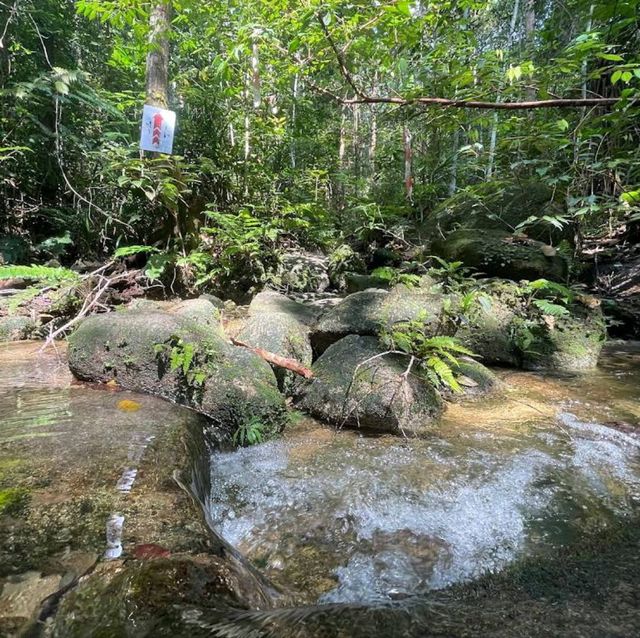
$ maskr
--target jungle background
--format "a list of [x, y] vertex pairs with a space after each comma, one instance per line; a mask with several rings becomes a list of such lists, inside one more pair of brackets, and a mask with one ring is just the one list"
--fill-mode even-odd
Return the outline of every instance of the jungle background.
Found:
[[[144, 294], [193, 296], [204, 291], [239, 298], [267, 285], [287, 291], [316, 290], [313, 269], [292, 282], [292, 257], [324, 260], [330, 290], [358, 287], [358, 275], [369, 283], [409, 280], [426, 269], [518, 277], [508, 256], [489, 262], [455, 241], [466, 228], [484, 246], [531, 246], [547, 259], [563, 258], [566, 267], [539, 268], [532, 276], [588, 285], [609, 303], [611, 327], [633, 335], [640, 282], [640, 161], [638, 105], [640, 90], [640, 24], [638, 0], [498, 0], [346, 2], [342, 0], [267, 1], [1, 0], [0, 9], [0, 250], [5, 287], [25, 278], [30, 285], [2, 313], [25, 313], [38, 299], [52, 316], [70, 314], [68, 297], [62, 309], [52, 307], [51, 291], [63, 280], [87, 273], [119, 273], [113, 302]], [[148, 57], [159, 50], [157, 11], [169, 16], [162, 34], [170, 50], [165, 104], [178, 113], [173, 156], [144, 156], [138, 148], [142, 104], [149, 100]], [[86, 301], [81, 289], [71, 304], [75, 313]], [[87, 292], [102, 284], [92, 277]], [[136, 268], [133, 280], [121, 273]]]

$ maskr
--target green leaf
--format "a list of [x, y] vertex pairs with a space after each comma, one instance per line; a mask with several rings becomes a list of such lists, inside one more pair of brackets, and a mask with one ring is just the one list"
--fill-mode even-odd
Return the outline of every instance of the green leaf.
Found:
[[137, 254], [144, 253], [156, 253], [160, 251], [153, 246], [141, 245], [132, 245], [128, 246], [119, 247], [113, 254], [113, 258], [120, 258]]

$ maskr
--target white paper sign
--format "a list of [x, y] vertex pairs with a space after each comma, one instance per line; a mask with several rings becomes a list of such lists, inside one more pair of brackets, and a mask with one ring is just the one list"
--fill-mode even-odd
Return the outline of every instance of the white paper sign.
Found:
[[175, 112], [156, 107], [145, 105], [144, 107], [141, 131], [140, 146], [141, 150], [170, 154], [172, 153], [173, 141], [176, 117]]

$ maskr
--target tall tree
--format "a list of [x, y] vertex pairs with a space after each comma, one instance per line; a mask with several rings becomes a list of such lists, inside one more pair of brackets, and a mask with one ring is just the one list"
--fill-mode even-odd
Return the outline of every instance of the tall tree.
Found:
[[162, 0], [155, 3], [150, 12], [149, 24], [150, 28], [149, 35], [149, 47], [146, 65], [146, 104], [167, 108], [169, 104], [169, 93], [168, 89], [169, 79], [170, 41], [169, 39], [172, 11], [172, 0]]

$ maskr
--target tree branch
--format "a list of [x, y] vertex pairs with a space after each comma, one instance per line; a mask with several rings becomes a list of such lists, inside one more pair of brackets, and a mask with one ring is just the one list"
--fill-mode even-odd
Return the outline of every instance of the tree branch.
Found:
[[[599, 97], [589, 98], [557, 98], [545, 100], [532, 100], [520, 102], [512, 102], [452, 99], [433, 97], [420, 97], [410, 98], [367, 95], [359, 89], [346, 65], [346, 61], [343, 54], [348, 45], [341, 50], [337, 46], [330, 34], [321, 14], [317, 16], [322, 30], [335, 55], [341, 75], [354, 92], [355, 98], [344, 99], [316, 85], [310, 85], [315, 89], [333, 98], [345, 105], [370, 104], [391, 104], [399, 106], [406, 106], [417, 105], [425, 107], [438, 107], [495, 110], [524, 110], [550, 108], [578, 108], [614, 105], [621, 101], [620, 97], [610, 98]], [[638, 100], [631, 100], [632, 105]]]
[[[366, 99], [366, 98], [355, 83], [346, 65], [345, 59], [341, 51], [339, 50], [331, 36], [325, 23], [322, 15], [318, 14], [318, 20], [325, 36], [331, 47], [337, 59], [341, 74], [353, 90], [356, 96], [360, 99]], [[359, 102], [348, 102], [351, 103], [361, 103]]]
[[[370, 96], [360, 94], [357, 98], [339, 100], [345, 104], [391, 104], [402, 106], [420, 105], [427, 107], [436, 106], [440, 107], [494, 110], [524, 110], [546, 108], [568, 108], [591, 107], [614, 105], [622, 100], [619, 98], [589, 98], [583, 99], [563, 98], [517, 102], [499, 102], [452, 99], [433, 97], [419, 97], [413, 98]], [[635, 104], [635, 99], [630, 102]]]

